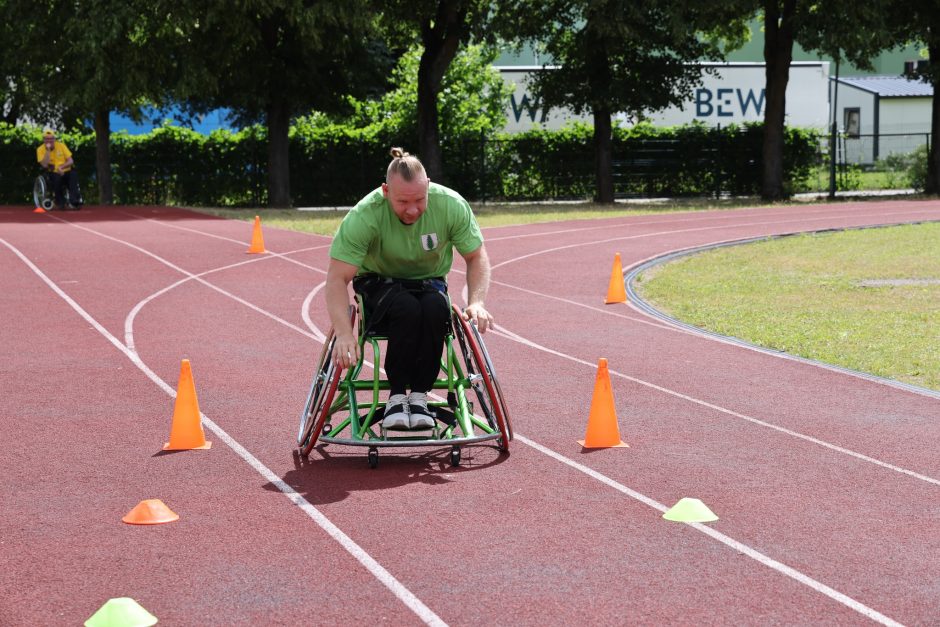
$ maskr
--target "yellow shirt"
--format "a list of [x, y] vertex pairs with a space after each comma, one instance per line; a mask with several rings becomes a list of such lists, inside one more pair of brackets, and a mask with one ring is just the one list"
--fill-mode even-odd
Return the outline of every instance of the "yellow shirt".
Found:
[[[56, 140], [51, 151], [47, 151], [45, 143], [41, 144], [37, 149], [37, 162], [41, 163], [47, 152], [50, 153], [49, 165], [54, 169], [64, 164], [68, 159], [72, 157], [72, 154], [65, 144]], [[67, 171], [71, 169], [70, 166], [62, 171]]]

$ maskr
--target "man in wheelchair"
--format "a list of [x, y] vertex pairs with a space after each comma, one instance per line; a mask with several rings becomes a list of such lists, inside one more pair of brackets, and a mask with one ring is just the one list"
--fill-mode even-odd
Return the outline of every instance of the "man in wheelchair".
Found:
[[[57, 209], [68, 208], [79, 210], [82, 204], [82, 200], [79, 192], [77, 175], [74, 169], [74, 163], [71, 152], [65, 144], [56, 140], [55, 132], [47, 126], [43, 132], [43, 143], [37, 147], [37, 161], [47, 171], [55, 198], [55, 205]], [[65, 205], [65, 188], [69, 191], [69, 206]]]
[[382, 424], [385, 429], [429, 429], [435, 424], [427, 404], [427, 395], [437, 378], [451, 314], [446, 283], [455, 247], [467, 264], [468, 305], [463, 315], [484, 332], [494, 321], [483, 305], [489, 287], [490, 267], [479, 226], [467, 201], [453, 190], [430, 182], [421, 161], [398, 148], [392, 148], [385, 182], [359, 202], [344, 218], [331, 245], [326, 287], [327, 306], [336, 337], [333, 360], [339, 370], [359, 363], [359, 344], [349, 317], [349, 282], [363, 300], [366, 325], [363, 335], [371, 333], [388, 337], [385, 366], [390, 389]]

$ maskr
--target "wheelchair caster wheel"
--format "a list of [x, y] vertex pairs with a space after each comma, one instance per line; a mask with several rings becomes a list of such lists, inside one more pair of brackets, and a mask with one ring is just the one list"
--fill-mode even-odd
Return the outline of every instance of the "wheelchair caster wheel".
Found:
[[374, 469], [377, 467], [379, 454], [378, 453], [378, 449], [373, 447], [369, 449], [368, 456], [368, 461], [370, 468]]
[[451, 451], [450, 456], [450, 460], [451, 466], [456, 467], [460, 465], [461, 453], [459, 446], [454, 446]]

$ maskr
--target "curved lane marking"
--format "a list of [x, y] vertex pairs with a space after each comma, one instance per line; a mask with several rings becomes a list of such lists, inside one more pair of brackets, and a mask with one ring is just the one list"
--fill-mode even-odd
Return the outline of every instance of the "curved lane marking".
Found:
[[[353, 540], [304, 498], [207, 416], [200, 412], [204, 424], [221, 440], [268, 481], [274, 485], [365, 567], [398, 598], [428, 625], [447, 625], [441, 619]], [[894, 627], [901, 624], [854, 599], [728, 536], [699, 523], [684, 523], [760, 563], [796, 581], [881, 624]], [[9, 248], [58, 295], [167, 394], [175, 398], [177, 392], [148, 367], [137, 354], [119, 341], [15, 247], [0, 238], [0, 242]], [[529, 439], [516, 432], [515, 437], [532, 448], [660, 512], [664, 512], [668, 509], [657, 501], [625, 486], [619, 482]], [[575, 361], [593, 366], [585, 361], [568, 357]], [[547, 348], [550, 353], [565, 356]]]
[[[506, 265], [537, 256], [554, 252], [592, 245], [670, 235], [730, 228], [777, 225], [827, 220], [833, 220], [833, 215], [787, 220], [780, 220], [749, 222], [741, 225], [716, 225], [682, 229], [678, 229], [624, 236], [571, 244], [544, 249], [509, 259], [493, 265], [491, 269], [495, 270]], [[937, 214], [936, 209], [931, 210], [913, 211], [906, 209], [902, 213], [909, 214], [917, 214], [922, 213]], [[858, 216], [858, 212], [849, 214], [852, 218]]]
[[[227, 445], [265, 479], [275, 486], [295, 505], [299, 508], [361, 564], [397, 598], [428, 625], [445, 626], [445, 622], [438, 616], [376, 560], [300, 494], [278, 476], [204, 413], [200, 412], [202, 422], [216, 437]], [[145, 364], [136, 352], [123, 344], [13, 245], [0, 237], [0, 242], [12, 251], [51, 289], [153, 382], [172, 398], [176, 398], [176, 391]]]
[[[751, 423], [763, 427], [812, 443], [825, 448], [934, 485], [940, 486], [940, 479], [912, 471], [802, 433], [731, 410], [620, 372], [610, 368], [610, 375], [626, 380], [662, 393]], [[591, 368], [596, 370], [596, 364], [538, 344], [508, 330], [500, 325], [494, 332], [523, 345]]]
[[[136, 304], [125, 319], [125, 345], [131, 350], [136, 351], [133, 335], [133, 327], [135, 319], [144, 306], [156, 298], [183, 284], [210, 274], [252, 263], [263, 261], [265, 258], [257, 257], [236, 263], [212, 269], [196, 274], [192, 274], [158, 291], [151, 294]], [[232, 298], [253, 309], [260, 311], [257, 307], [206, 282], [200, 282], [215, 289], [221, 293]], [[285, 254], [305, 251], [310, 249], [299, 249]], [[321, 341], [325, 339], [321, 334], [319, 338], [313, 337]], [[276, 318], [275, 319], [285, 324], [291, 324]], [[184, 273], [186, 271], [173, 267]], [[166, 261], [159, 258], [156, 258], [162, 262]], [[315, 335], [318, 330], [314, 330]]]

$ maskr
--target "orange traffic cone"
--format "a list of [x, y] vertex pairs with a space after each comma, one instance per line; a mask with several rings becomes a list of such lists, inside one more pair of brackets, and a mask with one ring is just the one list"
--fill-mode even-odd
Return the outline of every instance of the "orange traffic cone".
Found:
[[212, 443], [206, 441], [202, 427], [199, 407], [189, 359], [182, 359], [181, 368], [171, 428], [170, 441], [164, 445], [163, 450], [209, 449]]
[[249, 248], [246, 252], [250, 254], [266, 253], [262, 234], [260, 217], [256, 215], [254, 223], [252, 238]]
[[620, 438], [619, 431], [607, 363], [606, 359], [600, 358], [585, 439], [578, 442], [585, 448], [629, 447]]
[[148, 499], [142, 501], [123, 517], [122, 521], [129, 524], [146, 525], [161, 524], [175, 521], [179, 519], [179, 515], [172, 511], [160, 499]]
[[627, 300], [624, 283], [620, 254], [616, 252], [615, 256], [606, 299], [604, 304], [625, 303]]
[[46, 213], [46, 211], [44, 208], [40, 207], [37, 206], [33, 211], [35, 213]]

